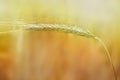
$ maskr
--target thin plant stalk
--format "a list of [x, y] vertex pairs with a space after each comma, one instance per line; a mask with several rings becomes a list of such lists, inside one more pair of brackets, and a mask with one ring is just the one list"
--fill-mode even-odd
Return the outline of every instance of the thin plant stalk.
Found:
[[111, 64], [112, 70], [113, 68], [113, 73], [115, 77], [115, 80], [117, 80], [116, 72], [112, 61], [110, 53], [107, 48], [105, 44], [100, 38], [96, 37], [95, 38], [98, 42], [99, 40], [99, 42], [103, 47], [105, 49], [106, 55], [109, 60]]

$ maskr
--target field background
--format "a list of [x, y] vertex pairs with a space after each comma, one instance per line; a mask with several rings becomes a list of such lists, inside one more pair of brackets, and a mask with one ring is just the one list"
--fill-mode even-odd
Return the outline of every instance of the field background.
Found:
[[[36, 75], [38, 78], [37, 74], [41, 74], [42, 76], [40, 80], [91, 80], [114, 80], [112, 71], [110, 68], [110, 64], [106, 58], [104, 54], [104, 50], [100, 44], [95, 41], [94, 40], [76, 36], [71, 34], [67, 34], [56, 32], [35, 32], [37, 31], [29, 32], [24, 31], [22, 32], [18, 32], [14, 34], [0, 34], [0, 68], [1, 80], [13, 80], [14, 66], [15, 68], [13, 58], [16, 57], [14, 53], [20, 53], [19, 55], [21, 55], [21, 53], [27, 53], [26, 51], [30, 51], [32, 56], [31, 61], [34, 60], [33, 64], [34, 63], [37, 62], [35, 65], [39, 67], [41, 65], [44, 67], [42, 72], [31, 72], [34, 74], [28, 74], [34, 76], [29, 79], [30, 80], [37, 80]], [[14, 28], [12, 27], [14, 26], [7, 24], [3, 25], [4, 22], [17, 23], [31, 23], [38, 24], [40, 23], [65, 24], [69, 25], [78, 26], [83, 29], [88, 30], [89, 30], [96, 35], [102, 39], [105, 43], [107, 47], [110, 52], [111, 57], [117, 73], [118, 79], [119, 80], [120, 76], [120, 21], [120, 1], [118, 0], [111, 0], [107, 1], [103, 0], [18, 0], [0, 0], [0, 31], [8, 31]], [[26, 62], [22, 61], [24, 62], [21, 66], [20, 65], [20, 70], [24, 72], [27, 68], [24, 68], [23, 64], [24, 65], [32, 64], [33, 63], [31, 62]], [[42, 53], [44, 54], [45, 53], [50, 55], [46, 56], [43, 56], [45, 60], [39, 60], [39, 56], [37, 59], [37, 55], [41, 55], [42, 57]], [[44, 72], [44, 70], [48, 71], [53, 69], [54, 73], [49, 73], [52, 75], [46, 75], [48, 74]], [[38, 64], [36, 64], [40, 61], [47, 64]], [[67, 55], [59, 55], [59, 53], [64, 53]], [[34, 69], [34, 66], [32, 69], [36, 70], [36, 66]], [[38, 51], [40, 47], [41, 52]], [[22, 35], [23, 39], [21, 39], [21, 35]], [[54, 67], [50, 67], [53, 65], [54, 63]], [[44, 77], [48, 76], [48, 79]], [[24, 45], [26, 47], [23, 49]], [[61, 60], [63, 59], [68, 59], [66, 60]], [[41, 53], [41, 54], [37, 54], [37, 53]], [[19, 56], [17, 56], [18, 60]], [[23, 37], [24, 34], [25, 37]], [[38, 45], [41, 44], [43, 45]], [[28, 47], [31, 46], [33, 47]]]

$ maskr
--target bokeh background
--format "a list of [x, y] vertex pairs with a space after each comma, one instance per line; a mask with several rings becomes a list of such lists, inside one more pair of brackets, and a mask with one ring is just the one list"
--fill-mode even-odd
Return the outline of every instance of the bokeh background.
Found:
[[[50, 68], [53, 68], [54, 74], [50, 73], [52, 77], [48, 78], [48, 80], [111, 80], [109, 79], [114, 80], [112, 71], [110, 68], [110, 64], [106, 58], [104, 54], [104, 50], [100, 44], [95, 41], [94, 40], [76, 36], [72, 34], [67, 34], [56, 32], [41, 32], [31, 31], [27, 32], [25, 31], [21, 31], [23, 32], [0, 34], [0, 68], [1, 80], [13, 80], [13, 76], [14, 70], [14, 63], [15, 53], [20, 53], [18, 57], [17, 55], [17, 60], [21, 54], [23, 55], [27, 53], [31, 52], [31, 55], [36, 55], [36, 58], [35, 56], [28, 60], [29, 61], [30, 60], [34, 62], [27, 62], [26, 62], [21, 65], [33, 64], [35, 61], [37, 63], [33, 65], [40, 67], [39, 61], [41, 61], [47, 64], [41, 64], [44, 67], [42, 72], [37, 74], [46, 74], [44, 70], [49, 69], [46, 71], [53, 70]], [[18, 0], [0, 0], [0, 31], [4, 32], [5, 31], [9, 31], [14, 29], [12, 24], [7, 24], [7, 22], [14, 23], [30, 23], [37, 24], [41, 23], [54, 24], [64, 24], [69, 25], [78, 26], [83, 29], [88, 30], [89, 30], [104, 41], [110, 53], [117, 75], [118, 79], [119, 80], [120, 74], [120, 49], [119, 51], [120, 43], [120, 31], [119, 33], [120, 27], [120, 1], [118, 0]], [[44, 59], [49, 62], [44, 62], [44, 60], [39, 60], [39, 56], [37, 59], [37, 55], [41, 55], [44, 53], [48, 54], [52, 53], [46, 57], [43, 56]], [[20, 66], [21, 71], [25, 73], [24, 71], [28, 69], [23, 67], [25, 66]], [[28, 80], [38, 80], [34, 78], [37, 73], [33, 72], [35, 75]], [[43, 76], [40, 80], [45, 80], [47, 79], [43, 78], [49, 75], [41, 75]], [[58, 62], [63, 59], [67, 59], [69, 61], [63, 60], [63, 62]], [[64, 53], [67, 55], [57, 55], [60, 53]], [[66, 68], [62, 67], [57, 67], [61, 65], [66, 66]], [[54, 67], [48, 66], [50, 65], [55, 65]], [[65, 72], [71, 73], [69, 74], [65, 74]], [[69, 70], [64, 72], [64, 69]], [[80, 75], [84, 76], [85, 77], [80, 77]], [[25, 51], [23, 48], [25, 45]], [[37, 51], [40, 49], [41, 52]], [[43, 44], [39, 46], [38, 44]], [[40, 52], [41, 54], [36, 54]], [[29, 75], [33, 75], [33, 74], [29, 74]], [[72, 77], [74, 74], [74, 78]], [[63, 76], [66, 75], [67, 77]], [[25, 37], [23, 37], [24, 34]], [[4, 23], [5, 25], [2, 24]], [[33, 47], [28, 47], [31, 46]], [[82, 54], [82, 59], [81, 57]], [[22, 38], [21, 37], [22, 34]]]

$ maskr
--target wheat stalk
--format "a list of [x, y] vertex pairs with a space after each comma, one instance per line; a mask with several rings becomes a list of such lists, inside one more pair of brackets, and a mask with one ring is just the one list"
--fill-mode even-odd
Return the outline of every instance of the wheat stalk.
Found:
[[99, 43], [100, 41], [100, 43], [103, 47], [105, 49], [106, 53], [105, 53], [107, 57], [110, 62], [111, 66], [113, 70], [113, 75], [114, 73], [115, 80], [117, 80], [117, 78], [114, 66], [112, 62], [112, 60], [109, 52], [104, 42], [99, 38], [93, 34], [89, 31], [85, 31], [80, 28], [73, 26], [64, 25], [54, 24], [40, 24], [36, 25], [32, 24], [30, 24], [26, 26], [25, 29], [30, 30], [45, 31], [59, 31], [69, 33], [75, 34], [80, 36], [84, 36], [90, 38], [92, 38], [98, 41]]
[[22, 26], [20, 29], [19, 31], [19, 29], [17, 30], [10, 31], [4, 32], [0, 32], [2, 34], [7, 33], [20, 31], [22, 29], [23, 30], [29, 30], [44, 31], [58, 31], [62, 32], [71, 33], [76, 35], [83, 36], [90, 38], [92, 38], [98, 41], [98, 43], [99, 41], [101, 45], [102, 45], [106, 52], [106, 55], [110, 63], [113, 70], [114, 75], [115, 79], [116, 80], [117, 80], [117, 77], [114, 66], [112, 62], [112, 60], [109, 52], [106, 46], [102, 40], [90, 32], [88, 31], [83, 30], [80, 28], [74, 26], [70, 26], [61, 24], [62, 25], [58, 24], [36, 24], [38, 25], [34, 24], [17, 24]]

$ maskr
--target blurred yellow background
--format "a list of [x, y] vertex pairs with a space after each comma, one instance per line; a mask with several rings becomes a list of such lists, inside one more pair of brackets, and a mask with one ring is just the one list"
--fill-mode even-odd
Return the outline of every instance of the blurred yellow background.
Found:
[[[117, 71], [118, 80], [119, 80], [120, 74], [120, 48], [119, 50], [120, 44], [120, 1], [118, 0], [0, 0], [0, 24], [4, 22], [9, 22], [14, 23], [19, 22], [28, 23], [32, 23], [36, 24], [41, 23], [50, 23], [65, 24], [69, 25], [78, 26], [81, 28], [90, 30], [93, 33], [97, 36], [101, 38], [105, 43], [112, 57], [113, 63], [115, 67], [116, 73]], [[59, 33], [51, 32], [46, 32], [47, 33], [42, 33], [46, 38], [42, 38], [49, 42], [49, 38], [50, 40], [52, 36], [53, 40], [55, 38], [53, 41], [59, 42], [59, 39], [56, 39], [56, 36], [60, 36], [60, 40], [64, 40], [62, 42], [60, 41], [62, 45], [62, 46], [67, 45], [67, 47], [68, 47], [70, 43], [71, 46], [76, 46], [79, 42], [79, 44], [78, 48], [80, 45], [80, 43], [85, 45], [83, 46], [85, 49], [86, 51], [87, 49], [89, 54], [89, 50], [90, 49], [86, 48], [87, 44], [85, 44], [84, 40], [79, 41], [75, 41], [73, 40], [77, 37], [73, 36], [72, 35], [72, 39], [66, 35], [59, 35]], [[12, 37], [8, 37], [11, 34], [7, 34], [7, 38], [3, 35], [0, 36], [0, 45], [6, 45], [5, 47], [0, 49], [1, 50], [0, 53], [5, 50], [7, 54], [8, 48], [9, 48], [11, 44], [7, 44], [3, 41], [7, 41], [9, 43], [13, 43], [14, 41], [15, 40], [10, 38]], [[92, 47], [93, 52], [98, 51], [95, 53], [99, 53], [99, 50], [95, 50], [95, 46], [96, 42], [94, 42], [93, 41], [92, 46], [88, 46], [89, 48]], [[13, 56], [9, 55], [6, 60], [7, 65]], [[65, 48], [66, 49], [73, 50], [77, 51], [77, 49], [73, 47], [69, 47], [71, 48]], [[86, 66], [86, 68], [88, 64], [87, 63], [84, 67]], [[40, 33], [39, 34], [35, 34], [41, 36]], [[99, 56], [94, 54], [93, 56]], [[109, 69], [108, 72], [105, 74], [109, 73]], [[97, 80], [95, 79], [90, 79], [93, 80]], [[1, 64], [2, 66], [2, 62], [1, 60]], [[93, 64], [97, 64], [97, 61], [96, 63]], [[11, 27], [10, 27], [11, 29], [13, 28]], [[0, 30], [1, 32], [2, 30], [2, 29]], [[50, 35], [49, 33], [50, 33], [52, 34]], [[46, 46], [48, 45], [47, 43]], [[53, 44], [48, 44], [51, 45]], [[4, 48], [7, 47], [6, 49]], [[4, 79], [7, 80], [9, 79]], [[88, 79], [83, 79], [86, 80]], [[34, 42], [33, 40], [34, 43], [37, 39]], [[7, 60], [8, 58], [8, 62]]]

